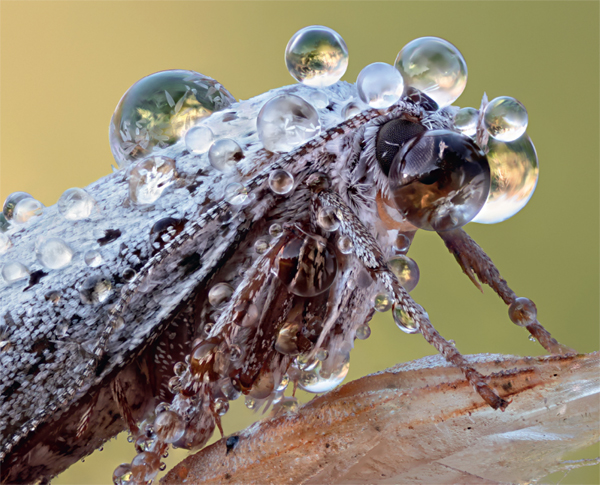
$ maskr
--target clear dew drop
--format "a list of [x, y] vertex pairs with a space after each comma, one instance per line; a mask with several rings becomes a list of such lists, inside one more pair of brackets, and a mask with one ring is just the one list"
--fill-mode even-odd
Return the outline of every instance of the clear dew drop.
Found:
[[539, 165], [536, 150], [529, 136], [525, 134], [515, 141], [506, 143], [492, 139], [488, 141], [489, 152], [487, 154], [491, 175], [491, 183], [490, 192], [483, 207], [472, 221], [479, 223], [492, 224], [504, 221], [515, 215], [525, 207], [531, 198], [536, 188], [539, 176]]
[[300, 406], [298, 400], [294, 397], [282, 397], [273, 407], [272, 414], [276, 416], [287, 414], [294, 414], [298, 412]]
[[234, 97], [217, 81], [194, 71], [182, 70], [168, 70], [155, 73], [143, 78], [130, 87], [118, 104], [111, 120], [109, 131], [109, 137], [112, 153], [118, 165], [122, 167], [153, 154], [153, 152], [174, 144], [182, 138], [199, 120], [208, 116], [212, 113], [226, 108], [236, 101]]
[[371, 330], [369, 326], [367, 325], [360, 325], [356, 330], [356, 338], [360, 340], [366, 340], [371, 334]]
[[224, 416], [227, 412], [229, 409], [229, 403], [227, 399], [221, 398], [217, 398], [214, 402], [214, 412], [220, 416]]
[[441, 108], [451, 105], [462, 93], [466, 87], [468, 71], [466, 63], [461, 53], [454, 45], [443, 39], [435, 37], [423, 37], [414, 40], [405, 45], [399, 53], [395, 62], [395, 66], [403, 76], [405, 84], [416, 88], [434, 100]]
[[219, 171], [227, 173], [231, 172], [235, 169], [238, 162], [244, 158], [243, 150], [235, 140], [227, 138], [215, 141], [210, 147], [208, 155], [211, 166]]
[[274, 346], [275, 350], [282, 354], [293, 356], [298, 355], [300, 351], [297, 344], [297, 338], [301, 328], [299, 323], [293, 322], [286, 322], [279, 331]]
[[157, 416], [154, 423], [154, 428], [158, 438], [167, 443], [172, 443], [178, 441], [183, 435], [185, 431], [185, 424], [180, 416], [175, 411], [164, 411]]
[[324, 361], [328, 359], [329, 353], [327, 349], [322, 349], [321, 347], [315, 354], [315, 358], [320, 361]]
[[160, 458], [158, 454], [151, 452], [142, 452], [134, 457], [131, 464], [133, 483], [144, 483], [154, 479], [158, 473], [160, 465]]
[[282, 169], [277, 169], [272, 171], [269, 175], [268, 183], [271, 190], [275, 193], [280, 195], [284, 195], [289, 193], [292, 189], [294, 185], [294, 179], [292, 175], [288, 172]]
[[346, 104], [342, 110], [342, 117], [344, 120], [348, 120], [359, 114], [361, 111], [360, 107], [355, 103], [353, 102], [348, 102], [350, 103]]
[[249, 409], [251, 410], [255, 408], [256, 406], [256, 400], [253, 398], [249, 396], [247, 396], [245, 400], [245, 406]]
[[27, 198], [33, 198], [30, 194], [25, 192], [20, 191], [18, 192], [14, 192], [8, 195], [4, 202], [3, 207], [3, 214], [7, 221], [12, 220], [16, 204], [20, 201]]
[[264, 239], [259, 239], [255, 242], [254, 247], [254, 249], [257, 254], [261, 255], [265, 253], [269, 248], [269, 243]]
[[411, 243], [411, 238], [406, 235], [407, 234], [399, 233], [398, 234], [394, 243], [394, 251], [397, 253], [403, 254], [407, 253], [410, 247]]
[[85, 279], [81, 285], [79, 292], [80, 292], [80, 297], [83, 303], [88, 304], [102, 303], [105, 302], [112, 292], [112, 283], [104, 277], [96, 275], [92, 275]]
[[206, 126], [195, 126], [188, 131], [185, 136], [185, 144], [187, 149], [192, 153], [199, 155], [209, 151], [214, 141], [214, 134], [210, 128]]
[[516, 140], [525, 133], [528, 123], [528, 114], [526, 108], [519, 101], [514, 98], [506, 96], [502, 96], [494, 99], [486, 106], [484, 113], [484, 123], [487, 130], [491, 136], [497, 140], [504, 142], [510, 142]]
[[287, 388], [290, 382], [290, 379], [288, 375], [286, 375], [288, 374], [284, 375], [281, 381], [277, 387], [277, 391], [280, 392], [285, 391]]
[[283, 94], [274, 97], [267, 101], [258, 114], [257, 123], [257, 133], [265, 149], [274, 152], [286, 153], [321, 133], [321, 126], [318, 115], [314, 107], [298, 96], [290, 94]]
[[529, 341], [535, 343], [536, 341], [535, 337], [534, 337], [531, 335], [529, 335], [528, 338]]
[[226, 398], [230, 401], [237, 400], [241, 395], [241, 391], [238, 385], [237, 387], [232, 380], [226, 377], [225, 380], [221, 386], [221, 390]]
[[84, 260], [86, 264], [90, 267], [96, 267], [100, 266], [103, 262], [103, 260], [102, 256], [99, 251], [95, 250], [88, 250], [84, 255]]
[[398, 255], [388, 261], [388, 266], [398, 278], [401, 284], [407, 292], [412, 291], [418, 284], [420, 276], [420, 271], [416, 262], [412, 259], [404, 255]]
[[470, 137], [474, 137], [476, 135], [479, 118], [479, 112], [476, 108], [467, 107], [459, 110], [456, 114], [454, 118], [454, 128], [462, 134]]
[[121, 465], [117, 466], [113, 473], [113, 477], [112, 477], [114, 485], [128, 485], [133, 484], [133, 475], [131, 469], [131, 465], [127, 463], [122, 463]]
[[129, 175], [129, 195], [132, 202], [138, 205], [144, 205], [154, 203], [161, 196], [163, 192], [171, 183], [175, 177], [175, 160], [165, 157], [157, 156], [138, 162], [132, 169]]
[[226, 283], [219, 283], [210, 288], [208, 295], [208, 300], [211, 305], [215, 308], [220, 306], [229, 300], [233, 294], [234, 290], [232, 286]]
[[416, 323], [414, 319], [404, 310], [400, 304], [394, 303], [392, 312], [394, 320], [399, 329], [409, 334], [413, 334], [418, 332], [418, 328]]
[[287, 69], [294, 79], [306, 85], [319, 88], [329, 86], [339, 81], [346, 71], [348, 64], [348, 50], [342, 37], [336, 32], [328, 27], [313, 25], [304, 28], [295, 33], [287, 44], [285, 52], [285, 58]]
[[537, 308], [534, 302], [528, 298], [522, 297], [518, 297], [510, 304], [508, 311], [511, 321], [517, 325], [522, 326], [526, 326], [536, 322], [537, 320]]
[[58, 269], [66, 267], [70, 264], [74, 254], [74, 252], [62, 239], [53, 237], [45, 239], [38, 245], [36, 255], [39, 262], [49, 269]]
[[306, 100], [311, 104], [317, 109], [325, 109], [329, 104], [329, 99], [327, 95], [323, 92], [317, 89], [313, 89], [309, 94], [305, 96]]
[[310, 371], [314, 369], [318, 365], [319, 361], [315, 358], [310, 357], [310, 353], [305, 353], [297, 356], [294, 361], [292, 365], [296, 368], [300, 370], [306, 371]]
[[340, 222], [338, 218], [334, 209], [330, 208], [319, 208], [317, 215], [316, 221], [319, 226], [326, 231], [331, 232], [335, 231], [340, 227]]
[[2, 232], [0, 232], [0, 255], [6, 253], [11, 246], [12, 244], [10, 239], [8, 235]]
[[274, 238], [277, 238], [281, 236], [283, 232], [283, 229], [281, 225], [277, 223], [273, 223], [269, 228], [269, 235]]
[[376, 311], [381, 312], [386, 312], [391, 309], [393, 304], [393, 300], [391, 296], [387, 293], [379, 293], [375, 295], [373, 302], [373, 307]]
[[345, 236], [341, 236], [337, 241], [337, 246], [341, 253], [344, 254], [350, 254], [353, 252], [354, 246], [352, 241], [349, 237]]
[[83, 189], [79, 188], [70, 188], [65, 191], [58, 200], [57, 205], [59, 211], [67, 220], [79, 220], [89, 218], [96, 204], [95, 199]]
[[31, 197], [27, 197], [18, 201], [14, 207], [12, 214], [12, 220], [18, 224], [23, 224], [36, 217], [41, 216], [45, 208], [45, 206], [39, 201]]
[[236, 206], [244, 204], [249, 198], [249, 194], [247, 188], [240, 183], [234, 182], [227, 185], [224, 192], [224, 199], [232, 205]]
[[343, 353], [332, 357], [324, 362], [319, 360], [317, 364], [311, 371], [302, 371], [298, 381], [298, 387], [305, 391], [313, 393], [322, 393], [330, 391], [339, 385], [344, 379], [348, 373], [349, 369], [349, 353]]
[[136, 277], [137, 273], [133, 268], [127, 268], [122, 272], [122, 277], [125, 282], [130, 282]]
[[369, 65], [362, 69], [358, 76], [356, 83], [357, 88], [360, 99], [371, 107], [379, 109], [388, 108], [397, 102], [402, 95], [404, 88], [404, 82], [402, 76], [397, 69], [390, 65], [382, 62], [377, 62]]
[[9, 285], [20, 281], [26, 280], [29, 278], [30, 272], [28, 268], [23, 264], [15, 261], [7, 263], [2, 266], [2, 276], [5, 282]]

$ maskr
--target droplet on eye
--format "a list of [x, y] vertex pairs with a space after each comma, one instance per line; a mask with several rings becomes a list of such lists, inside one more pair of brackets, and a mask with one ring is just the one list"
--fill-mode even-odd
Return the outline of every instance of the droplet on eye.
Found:
[[519, 101], [514, 98], [506, 96], [502, 96], [494, 99], [486, 106], [484, 113], [484, 123], [487, 130], [493, 138], [500, 141], [507, 142], [513, 141], [519, 138], [525, 133], [528, 123], [528, 114], [526, 108]]
[[37, 258], [46, 268], [53, 269], [59, 269], [68, 266], [72, 259], [74, 252], [61, 238], [46, 238], [37, 246]]
[[435, 101], [441, 108], [451, 105], [462, 93], [466, 87], [468, 71], [466, 63], [461, 53], [454, 45], [443, 39], [435, 37], [423, 37], [414, 40], [405, 45], [396, 58], [395, 65], [402, 75], [405, 85], [417, 88]]
[[302, 29], [295, 33], [287, 44], [285, 52], [285, 59], [288, 70], [294, 79], [308, 86], [317, 87], [327, 87], [337, 82], [344, 74], [348, 65], [348, 50], [342, 37], [335, 31], [327, 27], [314, 25]]
[[476, 108], [467, 107], [459, 110], [456, 114], [454, 118], [454, 128], [462, 134], [473, 138], [476, 134], [479, 118], [479, 112]]
[[398, 209], [409, 222], [415, 226], [427, 230], [444, 231], [461, 227], [473, 219], [481, 209], [489, 193], [490, 187], [490, 168], [486, 157], [470, 138], [448, 130], [435, 130], [424, 132], [405, 144], [395, 157], [390, 170], [389, 178], [391, 191]]
[[329, 245], [326, 240], [318, 236], [307, 235], [302, 238], [298, 237], [294, 238], [281, 248], [275, 262], [275, 272], [291, 293], [299, 296], [310, 297], [320, 294], [328, 290], [335, 280], [338, 269], [338, 264], [335, 252]]
[[381, 109], [390, 107], [398, 101], [402, 95], [404, 87], [404, 82], [402, 76], [397, 69], [390, 65], [382, 62], [376, 62], [365, 67], [359, 74], [356, 83], [357, 88], [360, 99], [371, 107]]
[[491, 177], [491, 187], [489, 195], [483, 207], [473, 220], [473, 222], [491, 224], [504, 221], [518, 213], [529, 201], [535, 190], [539, 175], [539, 169], [538, 158], [533, 144], [530, 138], [525, 134], [515, 141], [506, 143], [491, 139], [488, 142], [489, 151], [487, 157], [490, 165]]
[[398, 278], [401, 284], [407, 292], [412, 291], [418, 284], [420, 276], [419, 268], [416, 262], [412, 259], [404, 255], [400, 255], [393, 258], [388, 261], [388, 266]]
[[218, 170], [228, 173], [234, 170], [238, 162], [244, 158], [243, 151], [237, 142], [231, 139], [227, 138], [218, 140], [210, 146], [208, 155], [211, 166]]
[[319, 117], [314, 107], [298, 96], [290, 94], [283, 94], [274, 97], [267, 101], [260, 111], [257, 118], [257, 133], [264, 147], [271, 152], [288, 152], [319, 134], [321, 129]]
[[131, 201], [138, 205], [142, 205], [154, 203], [162, 194], [165, 189], [170, 185], [175, 176], [175, 160], [165, 157], [157, 156], [138, 162], [132, 169], [129, 175], [129, 194]]

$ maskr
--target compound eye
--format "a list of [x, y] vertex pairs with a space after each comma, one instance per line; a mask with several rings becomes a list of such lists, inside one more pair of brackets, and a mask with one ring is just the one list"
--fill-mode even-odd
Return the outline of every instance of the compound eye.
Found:
[[438, 104], [431, 98], [425, 94], [421, 91], [409, 85], [406, 89], [405, 97], [414, 103], [420, 105], [424, 109], [428, 111], [437, 111], [439, 108]]
[[448, 130], [435, 130], [422, 133], [406, 144], [394, 159], [389, 175], [390, 189], [397, 207], [410, 223], [422, 229], [440, 231], [450, 230], [463, 226], [475, 217], [486, 201], [490, 188], [490, 170], [487, 157], [469, 137]]
[[383, 172], [388, 175], [394, 158], [406, 142], [415, 136], [425, 131], [426, 128], [423, 125], [403, 119], [393, 119], [382, 125], [377, 135], [376, 144], [376, 157]]

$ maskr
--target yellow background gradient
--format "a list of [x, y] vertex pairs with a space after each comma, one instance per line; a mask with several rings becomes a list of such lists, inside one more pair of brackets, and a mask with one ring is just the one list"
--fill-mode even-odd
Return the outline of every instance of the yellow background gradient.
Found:
[[[517, 98], [529, 109], [529, 133], [536, 146], [540, 162], [540, 184], [527, 208], [510, 220], [497, 225], [469, 224], [466, 229], [494, 260], [515, 291], [536, 301], [540, 321], [563, 343], [585, 353], [599, 349], [599, 239], [599, 7], [597, 2], [471, 2], [331, 2], [9, 1], [0, 1], [1, 26], [1, 162], [0, 199], [17, 190], [27, 191], [47, 205], [54, 204], [63, 191], [74, 186], [83, 187], [109, 173], [112, 159], [108, 141], [108, 123], [120, 96], [137, 80], [155, 71], [178, 68], [195, 70], [219, 80], [236, 98], [246, 99], [272, 88], [294, 83], [283, 62], [285, 44], [298, 29], [313, 24], [327, 25], [342, 34], [350, 52], [350, 65], [343, 79], [353, 83], [362, 67], [377, 61], [392, 63], [399, 50], [410, 40], [424, 36], [441, 36], [459, 47], [469, 66], [469, 83], [456, 105], [478, 107], [484, 90], [490, 98], [506, 94]], [[436, 234], [419, 232], [409, 253], [421, 267], [421, 282], [412, 294], [427, 310], [437, 329], [465, 354], [488, 352], [527, 355], [543, 354], [543, 350], [508, 320], [506, 307], [488, 288], [482, 296], [463, 274]], [[387, 313], [374, 319], [371, 339], [357, 342], [351, 361], [350, 379], [435, 352], [419, 335], [407, 335], [397, 329]], [[109, 483], [115, 465], [132, 459], [135, 450], [122, 437], [72, 468], [52, 483]], [[256, 418], [237, 400], [226, 417], [226, 434], [239, 430]], [[571, 472], [561, 483], [599, 483], [598, 466]], [[577, 456], [598, 456], [597, 445]], [[171, 453], [169, 467], [186, 453]], [[547, 478], [555, 483], [564, 477], [560, 474]]]

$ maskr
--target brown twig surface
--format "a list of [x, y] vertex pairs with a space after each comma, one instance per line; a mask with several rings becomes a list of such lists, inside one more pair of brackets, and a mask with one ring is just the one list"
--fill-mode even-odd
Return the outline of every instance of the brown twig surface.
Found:
[[446, 364], [440, 356], [429, 357], [395, 367], [351, 382], [330, 393], [312, 400], [295, 413], [264, 420], [239, 433], [237, 440], [224, 438], [183, 461], [162, 479], [161, 484], [200, 483], [204, 484], [375, 483], [490, 483], [523, 482], [541, 478], [561, 467], [561, 458], [565, 453], [596, 443], [599, 438], [600, 352], [586, 355], [527, 358], [499, 355], [475, 355], [467, 358], [477, 370], [490, 376], [489, 383], [504, 398], [512, 402], [505, 412], [495, 411], [485, 404], [467, 383], [459, 370]]

